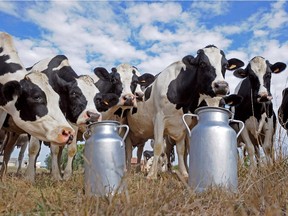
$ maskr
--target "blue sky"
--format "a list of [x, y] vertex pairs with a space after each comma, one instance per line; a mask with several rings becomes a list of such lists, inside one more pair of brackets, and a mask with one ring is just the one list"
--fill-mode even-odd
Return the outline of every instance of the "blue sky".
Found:
[[[125, 62], [135, 65], [143, 73], [151, 73], [155, 74], [161, 71], [170, 64], [188, 54], [195, 55], [197, 50], [209, 44], [213, 44], [224, 50], [228, 58], [237, 57], [247, 64], [250, 59], [257, 55], [261, 55], [273, 63], [280, 61], [288, 64], [288, 2], [283, 1], [139, 1], [0, 1], [0, 30], [10, 33], [14, 38], [19, 55], [24, 65], [28, 67], [42, 59], [62, 53], [68, 57], [73, 68], [79, 74], [90, 74], [95, 67], [102, 66], [108, 69]], [[271, 90], [274, 97], [273, 101], [277, 108], [281, 102], [281, 92], [287, 85], [288, 69], [272, 78], [272, 86]], [[240, 80], [228, 72], [227, 79], [231, 87], [232, 91]]]

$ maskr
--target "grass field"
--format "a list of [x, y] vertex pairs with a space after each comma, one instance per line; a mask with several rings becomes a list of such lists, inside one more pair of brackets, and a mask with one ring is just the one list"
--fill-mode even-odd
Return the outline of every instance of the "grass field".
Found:
[[219, 188], [210, 188], [201, 194], [197, 194], [187, 185], [187, 181], [179, 178], [177, 174], [167, 173], [163, 174], [156, 180], [147, 180], [143, 174], [130, 174], [126, 176], [128, 187], [127, 193], [122, 193], [115, 196], [106, 198], [88, 197], [84, 195], [84, 177], [83, 172], [74, 173], [73, 178], [68, 181], [56, 182], [51, 179], [49, 173], [42, 170], [41, 172], [37, 171], [36, 183], [32, 184], [25, 182], [22, 177], [15, 176], [14, 172], [9, 172], [0, 184], [0, 215], [286, 215], [288, 204], [288, 167], [287, 158], [278, 158], [274, 166], [270, 168], [264, 166], [253, 172], [247, 171], [249, 170], [241, 166], [238, 171], [239, 180], [238, 193], [231, 193]]

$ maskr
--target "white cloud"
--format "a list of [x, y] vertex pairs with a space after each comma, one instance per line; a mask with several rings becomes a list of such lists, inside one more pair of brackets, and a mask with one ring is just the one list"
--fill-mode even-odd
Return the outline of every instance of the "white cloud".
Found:
[[0, 11], [2, 11], [8, 14], [18, 17], [20, 15], [17, 12], [17, 8], [15, 6], [14, 2], [4, 1], [0, 1]]
[[272, 3], [272, 8], [271, 13], [266, 15], [267, 19], [267, 26], [272, 29], [283, 28], [283, 27], [288, 25], [288, 14], [285, 10], [285, 4], [288, 4], [284, 1], [279, 1], [273, 4]]
[[221, 1], [193, 1], [192, 5], [191, 5], [193, 9], [196, 9], [196, 11], [199, 11], [199, 14], [211, 17], [219, 15], [222, 15], [229, 11], [229, 2]]
[[127, 8], [125, 12], [129, 18], [131, 24], [136, 28], [142, 25], [152, 24], [154, 22], [161, 22], [165, 23], [174, 22], [176, 18], [177, 19], [184, 15], [183, 14], [181, 6], [179, 3], [173, 2], [163, 3], [165, 2], [157, 3], [140, 3], [138, 2], [134, 4], [133, 3], [131, 7]]

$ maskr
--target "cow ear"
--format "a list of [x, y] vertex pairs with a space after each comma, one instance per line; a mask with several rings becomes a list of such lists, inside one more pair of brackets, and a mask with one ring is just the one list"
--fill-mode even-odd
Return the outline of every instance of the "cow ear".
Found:
[[57, 82], [55, 82], [60, 89], [59, 88], [59, 92], [61, 88], [61, 91], [66, 90], [64, 91], [68, 90], [65, 88], [68, 86], [68, 82], [60, 77], [59, 77], [57, 73], [55, 77], [56, 81]]
[[94, 69], [94, 74], [98, 77], [100, 78], [98, 79], [105, 80], [110, 80], [110, 76], [109, 72], [104, 68], [102, 67], [98, 67]]
[[241, 60], [234, 58], [230, 59], [229, 58], [228, 63], [227, 70], [234, 70], [239, 68], [243, 66], [244, 66], [244, 62], [241, 61]]
[[19, 97], [22, 93], [22, 89], [20, 83], [17, 81], [11, 81], [7, 82], [7, 83], [3, 85], [2, 89], [2, 93], [4, 97], [7, 101], [12, 101], [14, 96], [15, 96]]
[[182, 62], [183, 60], [183, 63], [187, 65], [191, 65], [194, 64], [194, 59], [195, 59], [192, 55], [188, 55], [184, 57], [183, 56]]
[[242, 96], [236, 94], [233, 94], [223, 97], [223, 99], [226, 105], [232, 106], [236, 106], [240, 104], [242, 102], [243, 98]]
[[244, 69], [240, 68], [238, 69], [233, 72], [233, 75], [238, 78], [244, 78], [248, 76], [248, 74], [246, 70]]
[[273, 73], [279, 73], [283, 71], [284, 69], [285, 71], [286, 65], [287, 64], [280, 62], [278, 62], [270, 66], [271, 69]]
[[155, 78], [155, 76], [151, 74], [147, 73], [144, 74], [138, 77], [138, 81], [140, 86], [142, 86], [146, 87], [150, 85], [150, 84], [154, 82]]

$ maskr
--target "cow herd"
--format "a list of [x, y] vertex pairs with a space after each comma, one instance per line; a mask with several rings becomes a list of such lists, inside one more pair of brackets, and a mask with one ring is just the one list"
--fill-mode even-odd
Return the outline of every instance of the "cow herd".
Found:
[[[273, 163], [273, 147], [277, 116], [273, 111], [272, 96], [270, 91], [271, 75], [282, 72], [286, 68], [286, 64], [279, 62], [272, 64], [267, 60], [259, 56], [252, 58], [243, 70], [244, 63], [237, 58], [226, 59], [224, 52], [213, 45], [209, 45], [199, 50], [195, 56], [187, 55], [180, 60], [171, 64], [158, 74], [154, 75], [147, 73], [141, 75], [137, 68], [128, 64], [121, 64], [109, 71], [103, 67], [96, 67], [91, 75], [79, 75], [72, 69], [66, 56], [60, 55], [41, 60], [30, 67], [24, 67], [19, 58], [11, 36], [6, 33], [0, 33], [0, 107], [0, 124], [5, 136], [1, 144], [0, 153], [4, 155], [1, 176], [5, 173], [5, 167], [9, 159], [17, 140], [21, 134], [28, 134], [29, 140], [29, 161], [25, 175], [26, 179], [33, 182], [35, 178], [35, 163], [42, 141], [50, 146], [52, 162], [52, 177], [57, 180], [68, 179], [72, 176], [72, 162], [77, 150], [77, 141], [82, 139], [82, 134], [90, 123], [105, 120], [116, 120], [129, 126], [129, 133], [125, 141], [127, 170], [131, 170], [131, 160], [133, 147], [138, 147], [137, 156], [137, 161], [140, 165], [144, 145], [149, 139], [153, 139], [153, 161], [147, 175], [148, 179], [156, 179], [159, 171], [163, 171], [163, 165], [170, 167], [171, 150], [175, 144], [178, 157], [179, 171], [184, 177], [188, 177], [187, 164], [187, 157], [190, 142], [182, 118], [184, 113], [192, 113], [200, 106], [229, 106], [236, 119], [244, 122], [245, 128], [239, 137], [238, 144], [243, 146], [251, 161], [251, 168], [256, 165], [260, 156], [260, 147], [262, 147], [269, 163]], [[281, 125], [286, 129], [288, 128], [288, 91], [286, 88], [283, 92], [283, 100], [278, 112], [278, 118]], [[242, 79], [236, 89], [235, 94], [230, 94], [229, 85], [225, 78], [226, 71], [234, 71], [234, 75]], [[63, 176], [58, 165], [58, 159], [66, 143], [68, 151], [68, 161]], [[190, 118], [187, 123], [191, 129], [197, 124], [197, 120]], [[238, 125], [231, 125], [235, 130], [239, 130]]]

